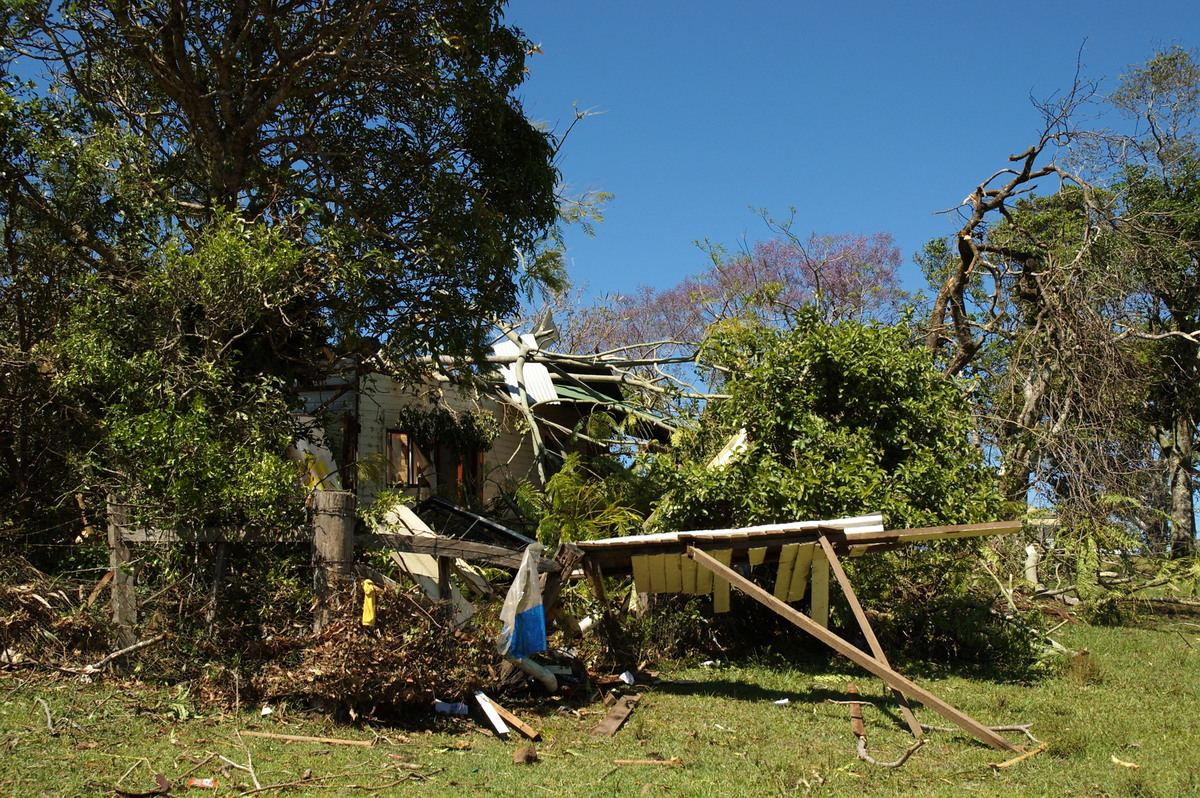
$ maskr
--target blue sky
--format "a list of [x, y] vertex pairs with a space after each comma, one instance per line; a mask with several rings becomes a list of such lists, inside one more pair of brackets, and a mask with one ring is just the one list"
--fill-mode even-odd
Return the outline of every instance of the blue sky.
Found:
[[1200, 47], [1200, 3], [1196, 0], [1124, 2], [815, 2], [752, 0], [511, 0], [505, 17], [544, 50], [529, 59], [530, 77], [521, 91], [529, 116], [561, 131], [571, 122], [574, 107], [597, 112], [579, 124], [565, 143], [560, 166], [569, 188], [614, 193], [592, 240], [576, 230], [568, 236], [568, 262], [573, 282], [587, 286], [587, 296], [630, 291], [642, 284], [664, 287], [704, 269], [708, 260], [692, 242], [705, 239], [731, 247], [771, 236], [749, 207], [762, 207], [781, 217], [795, 206], [797, 233], [892, 233], [903, 252], [907, 288], [922, 287], [911, 257], [929, 238], [957, 230], [954, 218], [935, 213], [954, 206], [979, 183], [1036, 140], [1042, 120], [1029, 100], [1071, 87], [1079, 59], [1086, 74], [1111, 89], [1128, 64], [1144, 61], [1164, 46]]

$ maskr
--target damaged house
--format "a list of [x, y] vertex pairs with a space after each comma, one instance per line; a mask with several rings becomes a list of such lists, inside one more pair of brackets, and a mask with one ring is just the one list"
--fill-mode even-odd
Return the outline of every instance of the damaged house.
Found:
[[[419, 502], [436, 497], [457, 505], [479, 506], [507, 493], [523, 479], [541, 487], [568, 453], [599, 454], [611, 443], [582, 434], [591, 416], [600, 410], [620, 420], [636, 413], [623, 402], [618, 373], [596, 358], [566, 356], [542, 350], [535, 334], [508, 334], [497, 341], [485, 367], [471, 367], [445, 361], [429, 364], [420, 377], [407, 380], [352, 368], [303, 391], [306, 433], [297, 446], [310, 465], [311, 486], [352, 491], [362, 506], [371, 503], [380, 491], [398, 491]], [[665, 438], [671, 429], [659, 421], [638, 417], [654, 437]]]

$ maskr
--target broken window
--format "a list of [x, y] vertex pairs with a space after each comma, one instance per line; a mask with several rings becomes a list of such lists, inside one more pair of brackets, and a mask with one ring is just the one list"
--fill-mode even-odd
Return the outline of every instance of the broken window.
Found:
[[483, 452], [478, 450], [458, 453], [447, 446], [436, 442], [431, 445], [420, 446], [412, 434], [399, 430], [387, 430], [388, 483], [393, 487], [424, 490], [459, 501], [480, 498], [482, 487], [481, 479]]

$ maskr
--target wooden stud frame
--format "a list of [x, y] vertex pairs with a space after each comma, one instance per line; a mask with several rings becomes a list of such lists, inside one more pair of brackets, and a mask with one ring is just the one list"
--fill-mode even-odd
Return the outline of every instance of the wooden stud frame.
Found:
[[818, 624], [807, 616], [769, 593], [711, 555], [694, 546], [688, 546], [687, 554], [716, 577], [720, 577], [747, 595], [766, 606], [860, 666], [883, 680], [892, 688], [923, 704], [993, 748], [1004, 751], [1017, 752], [1017, 747], [995, 732], [911, 681], [874, 656], [866, 654], [854, 645]]

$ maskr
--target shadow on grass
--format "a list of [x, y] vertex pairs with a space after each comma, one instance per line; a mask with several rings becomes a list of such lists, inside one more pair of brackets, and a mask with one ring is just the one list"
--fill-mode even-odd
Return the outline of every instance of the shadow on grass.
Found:
[[[787, 699], [789, 704], [808, 705], [830, 702], [844, 702], [850, 699], [846, 691], [822, 687], [811, 687], [804, 689], [768, 689], [752, 682], [718, 678], [713, 680], [695, 681], [687, 680], [681, 681], [667, 680], [647, 685], [639, 685], [637, 689], [650, 693], [721, 698], [752, 703], [766, 703]], [[882, 698], [877, 695], [863, 695], [862, 702], [870, 704], [898, 725], [903, 723], [895, 698]], [[864, 674], [868, 678], [875, 678]]]

